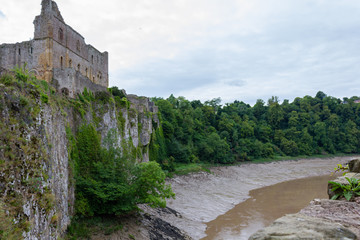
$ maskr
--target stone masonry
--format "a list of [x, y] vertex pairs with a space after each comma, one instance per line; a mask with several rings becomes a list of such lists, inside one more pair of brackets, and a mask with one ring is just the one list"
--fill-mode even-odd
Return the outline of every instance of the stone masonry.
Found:
[[[108, 86], [108, 52], [101, 53], [91, 45], [85, 43], [84, 37], [66, 24], [55, 2], [51, 0], [42, 0], [42, 4], [41, 14], [35, 18], [34, 23], [35, 28], [34, 39], [20, 43], [0, 45], [0, 72], [8, 71], [12, 69], [16, 66], [22, 66], [26, 64], [27, 68], [39, 78], [51, 82], [55, 80], [58, 90], [72, 97], [78, 92], [82, 92], [84, 87], [94, 91], [105, 90]], [[70, 78], [73, 82], [68, 82]], [[63, 79], [66, 75], [66, 81]]]

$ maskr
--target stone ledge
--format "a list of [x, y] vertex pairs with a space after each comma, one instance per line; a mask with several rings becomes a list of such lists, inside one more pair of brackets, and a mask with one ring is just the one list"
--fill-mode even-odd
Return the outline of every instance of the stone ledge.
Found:
[[287, 240], [304, 239], [321, 240], [325, 239], [329, 240], [336, 239], [345, 239], [343, 240], [357, 239], [357, 236], [351, 231], [340, 224], [336, 223], [320, 218], [313, 217], [298, 213], [296, 214], [290, 214], [280, 218], [275, 221], [269, 226], [264, 229], [257, 232], [250, 237], [249, 240]]

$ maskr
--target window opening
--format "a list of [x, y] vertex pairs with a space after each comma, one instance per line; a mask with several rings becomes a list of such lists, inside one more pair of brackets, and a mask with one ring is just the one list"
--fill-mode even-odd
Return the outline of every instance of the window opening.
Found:
[[61, 27], [59, 30], [59, 40], [62, 41], [63, 41], [63, 31]]

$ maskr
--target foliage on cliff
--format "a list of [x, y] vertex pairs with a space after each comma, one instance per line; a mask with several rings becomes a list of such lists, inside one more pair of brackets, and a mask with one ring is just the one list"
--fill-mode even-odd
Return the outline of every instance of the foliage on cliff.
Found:
[[152, 158], [163, 164], [166, 169], [170, 161], [181, 163], [201, 162], [210, 163], [232, 163], [240, 161], [248, 161], [260, 158], [271, 158], [275, 156], [292, 156], [334, 153], [360, 153], [360, 104], [354, 101], [360, 97], [345, 98], [341, 100], [327, 95], [322, 92], [318, 92], [315, 97], [308, 96], [295, 98], [292, 103], [285, 99], [281, 104], [277, 97], [273, 97], [266, 103], [262, 100], [258, 100], [254, 106], [238, 101], [221, 106], [219, 98], [203, 103], [197, 100], [193, 101], [187, 100], [183, 97], [175, 98], [172, 94], [168, 99], [153, 98], [161, 113], [161, 119], [163, 134], [163, 139], [159, 139], [159, 134], [154, 138], [158, 149], [165, 149], [165, 153], [160, 154], [152, 154]]
[[119, 215], [133, 211], [137, 209], [137, 204], [144, 203], [154, 207], [166, 207], [166, 199], [174, 196], [170, 186], [165, 184], [165, 175], [158, 163], [154, 162], [149, 162], [137, 163], [136, 158], [132, 156], [127, 152], [115, 146], [116, 137], [115, 132], [110, 131], [104, 142], [104, 147], [101, 146], [100, 139], [93, 125], [90, 124], [81, 126], [76, 136], [76, 143], [72, 150], [73, 161], [75, 161], [76, 197], [76, 207], [77, 213], [86, 216], [109, 214]]
[[[53, 89], [46, 82], [37, 80], [29, 75], [26, 69], [19, 68], [15, 68], [12, 74], [8, 74], [0, 76], [0, 220], [0, 239], [19, 239], [23, 233], [29, 232], [32, 223], [29, 215], [24, 213], [24, 205], [29, 198], [29, 203], [41, 207], [44, 214], [48, 214], [50, 217], [54, 215], [54, 196], [48, 186], [48, 176], [46, 172], [46, 163], [48, 163], [49, 157], [46, 151], [52, 146], [47, 146], [44, 142], [47, 137], [44, 129], [39, 127], [39, 116], [41, 113], [41, 106], [50, 104], [49, 97], [54, 94]], [[54, 229], [57, 223], [54, 221]]]

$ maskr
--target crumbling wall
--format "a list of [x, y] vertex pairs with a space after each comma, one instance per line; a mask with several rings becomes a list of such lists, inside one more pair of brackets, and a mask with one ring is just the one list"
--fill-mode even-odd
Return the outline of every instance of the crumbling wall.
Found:
[[108, 52], [102, 53], [92, 46], [85, 43], [85, 38], [71, 27], [65, 23], [55, 2], [50, 0], [43, 0], [41, 14], [35, 18], [34, 23], [35, 30], [33, 40], [14, 44], [6, 44], [0, 45], [0, 71], [13, 69], [16, 66], [22, 66], [26, 63], [28, 68], [33, 71], [38, 78], [51, 82], [53, 76], [53, 69], [57, 68], [59, 69], [70, 68], [74, 69], [93, 82], [104, 87], [108, 87]]

